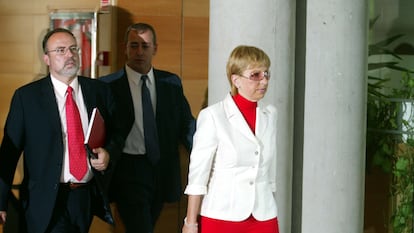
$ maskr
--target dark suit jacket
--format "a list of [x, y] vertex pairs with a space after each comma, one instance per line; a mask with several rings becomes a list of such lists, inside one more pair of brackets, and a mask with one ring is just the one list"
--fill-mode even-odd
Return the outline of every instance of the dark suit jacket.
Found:
[[[189, 152], [192, 145], [192, 139], [195, 129], [195, 120], [192, 115], [190, 107], [187, 100], [184, 95], [181, 81], [179, 77], [172, 73], [165, 71], [153, 69], [155, 78], [157, 102], [156, 105], [156, 118], [160, 147], [160, 159], [159, 166], [160, 170], [162, 199], [167, 202], [174, 202], [179, 200], [182, 192], [179, 153], [179, 145], [183, 144]], [[110, 84], [117, 104], [118, 110], [122, 116], [122, 122], [124, 125], [122, 133], [126, 139], [130, 131], [135, 120], [132, 98], [128, 81], [125, 70], [123, 69], [117, 72], [101, 78], [100, 79]]]
[[[7, 210], [8, 196], [12, 183], [17, 163], [22, 152], [24, 153], [24, 177], [21, 186], [20, 199], [25, 210], [26, 223], [33, 232], [44, 232], [50, 220], [55, 203], [59, 186], [62, 169], [64, 148], [60, 118], [57, 104], [50, 75], [39, 80], [26, 85], [16, 90], [13, 96], [5, 127], [3, 140], [0, 149], [0, 210]], [[111, 118], [115, 107], [112, 94], [108, 85], [97, 80], [83, 77], [78, 78], [81, 87], [89, 118], [94, 107], [98, 107], [106, 122], [109, 136], [105, 147], [110, 154], [111, 160], [119, 156], [122, 140], [116, 139], [114, 126], [109, 122], [114, 122]], [[92, 208], [94, 213], [110, 223], [113, 221], [106, 195], [110, 172], [110, 168], [104, 175], [94, 171], [93, 188], [96, 192], [96, 199], [100, 204], [94, 203]]]

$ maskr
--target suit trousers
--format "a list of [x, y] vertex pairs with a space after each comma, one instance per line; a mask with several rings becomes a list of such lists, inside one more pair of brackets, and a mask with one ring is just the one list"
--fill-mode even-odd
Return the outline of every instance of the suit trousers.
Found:
[[54, 210], [52, 215], [52, 219], [47, 229], [46, 233], [88, 233], [93, 217], [91, 209], [91, 185], [87, 185], [74, 189], [68, 188], [70, 187], [64, 185], [60, 185]]
[[159, 176], [158, 167], [153, 165], [147, 157], [146, 155], [135, 155], [123, 154], [117, 165], [114, 177], [114, 183], [113, 190], [115, 202], [117, 204], [118, 212], [125, 227], [126, 233], [148, 233], [153, 232], [156, 222], [160, 215], [163, 205], [160, 195], [160, 189], [158, 179]]

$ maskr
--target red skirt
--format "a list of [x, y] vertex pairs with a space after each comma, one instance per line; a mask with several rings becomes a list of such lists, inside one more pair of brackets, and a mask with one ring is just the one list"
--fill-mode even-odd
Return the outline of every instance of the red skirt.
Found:
[[228, 221], [215, 219], [202, 216], [201, 215], [199, 227], [200, 233], [279, 233], [278, 220], [275, 218], [268, 220], [264, 221], [260, 221], [256, 220], [253, 216], [251, 216], [245, 220], [237, 222], [233, 221]]

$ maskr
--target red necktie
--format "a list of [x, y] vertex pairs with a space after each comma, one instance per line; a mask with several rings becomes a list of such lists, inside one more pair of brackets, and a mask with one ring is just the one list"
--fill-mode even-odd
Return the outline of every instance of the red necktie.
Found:
[[84, 135], [81, 122], [79, 111], [75, 102], [72, 96], [73, 91], [72, 87], [68, 86], [67, 92], [66, 103], [66, 109], [67, 131], [68, 142], [69, 156], [69, 164], [70, 172], [79, 182], [84, 177], [87, 171], [87, 167], [86, 152], [84, 146]]

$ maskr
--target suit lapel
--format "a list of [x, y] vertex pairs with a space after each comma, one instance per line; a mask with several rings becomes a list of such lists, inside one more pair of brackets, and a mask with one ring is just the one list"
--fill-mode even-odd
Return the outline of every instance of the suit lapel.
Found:
[[267, 129], [269, 120], [268, 121], [269, 113], [269, 112], [259, 106], [256, 111], [256, 137], [260, 139], [266, 130]]
[[119, 80], [115, 81], [115, 83], [114, 84], [120, 99], [121, 99], [120, 104], [120, 105], [124, 106], [119, 108], [126, 110], [127, 117], [132, 120], [135, 119], [134, 107], [130, 88], [126, 72], [124, 69], [124, 73]]
[[257, 142], [257, 139], [248, 125], [246, 121], [243, 116], [234, 102], [230, 94], [225, 98], [224, 103], [224, 109], [225, 109], [228, 120], [232, 126], [234, 128], [239, 131], [242, 135], [248, 138], [253, 141]]
[[42, 83], [41, 88], [41, 95], [43, 95], [39, 98], [42, 104], [45, 113], [48, 117], [51, 125], [53, 129], [57, 129], [61, 131], [61, 126], [60, 115], [54, 91], [53, 84], [52, 84], [50, 76], [49, 76], [44, 79], [43, 85]]
[[78, 81], [80, 85], [82, 90], [82, 94], [87, 111], [88, 115], [88, 119], [90, 119], [93, 108], [96, 106], [96, 96], [94, 93], [95, 91], [91, 86], [87, 79], [88, 78], [80, 77], [78, 75]]
[[166, 76], [162, 74], [162, 73], [155, 69], [153, 69], [156, 88], [156, 111], [155, 115], [158, 126], [161, 123], [159, 122], [166, 114], [170, 113], [167, 111], [170, 109], [169, 106], [165, 106], [165, 104], [170, 103], [171, 103], [171, 100], [169, 99], [169, 95], [164, 94], [168, 92], [167, 87], [164, 80]]
[[[158, 117], [162, 109], [164, 109], [162, 105], [164, 103], [163, 99], [164, 95], [162, 95], [163, 91], [163, 83], [160, 81], [161, 79], [162, 78], [160, 73], [155, 69], [153, 69], [154, 77], [156, 92], [156, 114], [155, 112], [156, 119], [159, 119], [159, 117]], [[157, 123], [158, 125], [158, 122]]]

